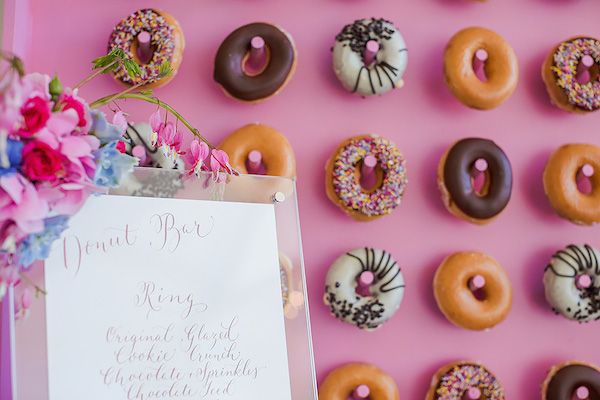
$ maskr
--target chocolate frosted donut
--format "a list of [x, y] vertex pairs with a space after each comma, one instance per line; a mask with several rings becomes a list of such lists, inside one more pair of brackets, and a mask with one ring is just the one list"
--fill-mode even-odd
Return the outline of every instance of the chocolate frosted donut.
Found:
[[[512, 170], [511, 165], [505, 153], [491, 140], [475, 138], [467, 138], [456, 142], [441, 159], [438, 171], [438, 181], [445, 205], [451, 213], [475, 223], [486, 223], [503, 211], [510, 199], [512, 188]], [[485, 190], [481, 193], [477, 193], [473, 187], [471, 171], [478, 158], [487, 161], [486, 180]]]
[[[214, 78], [230, 96], [243, 101], [256, 102], [276, 94], [287, 82], [295, 69], [296, 59], [296, 51], [291, 37], [280, 28], [266, 23], [251, 23], [234, 30], [221, 44], [216, 55], [214, 69]], [[265, 43], [267, 56], [266, 67], [256, 75], [249, 75], [244, 70], [244, 64], [248, 55], [252, 37], [261, 37]]]
[[581, 362], [575, 361], [571, 361], [553, 367], [548, 374], [543, 386], [542, 393], [542, 400], [570, 400], [579, 387], [585, 387], [589, 393], [588, 400], [600, 400], [600, 370], [595, 366]]

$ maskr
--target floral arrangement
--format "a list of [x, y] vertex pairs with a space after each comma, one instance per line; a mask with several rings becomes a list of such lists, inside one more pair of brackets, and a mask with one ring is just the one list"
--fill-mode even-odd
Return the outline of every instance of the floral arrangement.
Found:
[[[100, 107], [113, 104], [122, 99], [138, 99], [158, 106], [149, 121], [152, 131], [152, 146], [158, 147], [165, 157], [174, 160], [182, 156], [188, 167], [186, 175], [199, 175], [201, 171], [212, 171], [215, 180], [222, 180], [225, 175], [235, 173], [229, 164], [227, 154], [215, 148], [186, 120], [173, 108], [142, 88], [146, 81], [88, 104], [79, 94], [80, 88], [93, 79], [122, 66], [134, 77], [141, 73], [139, 66], [117, 49], [107, 55], [94, 60], [92, 73], [72, 89], [64, 88], [58, 78], [38, 73], [25, 74], [21, 60], [14, 55], [2, 52], [0, 56], [6, 67], [0, 76], [0, 301], [9, 287], [24, 281], [31, 283], [25, 273], [38, 262], [47, 258], [52, 244], [67, 227], [69, 218], [78, 212], [90, 195], [101, 193], [118, 186], [123, 178], [140, 162], [125, 132], [128, 126], [126, 116], [117, 105], [110, 122]], [[196, 138], [191, 143], [187, 152], [182, 149], [183, 135], [169, 116], [185, 125]], [[17, 299], [18, 315], [26, 314], [33, 295], [29, 288]], [[159, 72], [162, 77], [171, 73], [169, 65], [162, 65]], [[36, 294], [44, 293], [42, 289], [34, 286]]]

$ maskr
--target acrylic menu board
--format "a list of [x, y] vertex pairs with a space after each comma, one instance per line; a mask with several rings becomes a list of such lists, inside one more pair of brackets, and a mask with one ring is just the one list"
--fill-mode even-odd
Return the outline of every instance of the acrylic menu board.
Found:
[[241, 176], [231, 177], [228, 182], [215, 182], [210, 174], [183, 181], [177, 171], [139, 168], [124, 188], [110, 195], [91, 198], [71, 222], [70, 227], [55, 245], [43, 269], [34, 277], [49, 293], [36, 302], [29, 319], [15, 323], [14, 358], [16, 373], [13, 391], [14, 399], [145, 398], [160, 396], [172, 398], [241, 399], [269, 393], [282, 399], [316, 399], [313, 363], [294, 182], [285, 178]]
[[[600, 364], [600, 353], [595, 348], [598, 324], [580, 325], [554, 315], [543, 298], [542, 272], [552, 253], [570, 243], [589, 243], [599, 247], [599, 227], [578, 227], [557, 217], [545, 197], [540, 176], [550, 152], [567, 142], [599, 143], [600, 111], [586, 116], [566, 114], [550, 104], [539, 72], [546, 55], [559, 41], [582, 34], [600, 37], [597, 20], [600, 4], [597, 0], [505, 0], [501, 1], [443, 0], [398, 1], [386, 0], [192, 0], [103, 0], [54, 0], [4, 0], [4, 5], [19, 8], [15, 22], [19, 29], [14, 41], [31, 71], [58, 72], [67, 84], [73, 85], [89, 73], [89, 61], [105, 51], [109, 33], [118, 21], [139, 7], [154, 7], [167, 10], [179, 20], [187, 40], [182, 66], [173, 81], [155, 92], [164, 100], [176, 106], [215, 144], [237, 128], [252, 122], [267, 123], [287, 136], [297, 157], [298, 193], [318, 381], [339, 364], [352, 361], [372, 362], [387, 371], [398, 383], [402, 398], [424, 399], [433, 373], [443, 364], [461, 358], [475, 359], [487, 365], [502, 380], [509, 398], [539, 399], [539, 386], [551, 364], [574, 358]], [[390, 216], [365, 224], [352, 221], [328, 201], [324, 188], [324, 165], [339, 143], [352, 135], [375, 133], [393, 140], [406, 157], [409, 183], [401, 206]], [[364, 332], [333, 319], [322, 301], [325, 275], [332, 262], [346, 250], [367, 246], [387, 249], [402, 267], [407, 286], [403, 303], [392, 319], [376, 332]], [[228, 98], [213, 80], [213, 58], [221, 42], [233, 29], [252, 21], [266, 21], [280, 25], [293, 36], [299, 53], [296, 73], [281, 93], [262, 103], [250, 105]], [[448, 146], [458, 139], [475, 136], [492, 139], [505, 151], [513, 166], [514, 188], [510, 203], [498, 219], [485, 226], [475, 226], [453, 217], [444, 209], [436, 183], [436, 165]], [[489, 332], [472, 332], [453, 327], [438, 310], [431, 290], [434, 271], [447, 254], [463, 250], [479, 250], [496, 258], [506, 270], [513, 284], [514, 305], [507, 319]], [[475, 25], [494, 29], [512, 45], [518, 58], [520, 78], [517, 88], [509, 100], [497, 109], [483, 112], [463, 107], [445, 86], [442, 67], [444, 48], [451, 36], [460, 29]], [[356, 18], [384, 17], [395, 22], [406, 41], [410, 55], [403, 88], [379, 97], [363, 99], [344, 90], [331, 69], [331, 48], [342, 27]], [[122, 88], [110, 77], [103, 77], [83, 89], [81, 95], [90, 100]], [[145, 121], [154, 109], [128, 101], [122, 105], [135, 121]]]

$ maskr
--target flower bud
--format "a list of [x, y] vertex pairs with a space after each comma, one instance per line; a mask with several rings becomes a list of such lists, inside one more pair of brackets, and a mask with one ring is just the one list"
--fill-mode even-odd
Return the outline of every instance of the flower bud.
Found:
[[51, 81], [49, 85], [49, 92], [53, 98], [58, 97], [63, 91], [63, 87], [58, 77], [58, 76], [55, 75]]

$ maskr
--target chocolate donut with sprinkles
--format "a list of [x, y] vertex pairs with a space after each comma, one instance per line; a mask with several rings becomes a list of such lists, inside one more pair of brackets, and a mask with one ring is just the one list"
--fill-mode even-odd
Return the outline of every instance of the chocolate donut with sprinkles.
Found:
[[332, 49], [333, 55], [333, 69], [338, 79], [347, 90], [362, 96], [381, 95], [395, 88], [403, 86], [402, 77], [407, 67], [408, 59], [408, 52], [404, 39], [393, 23], [384, 19], [369, 18], [357, 20], [353, 23], [345, 26], [335, 39], [335, 44]]
[[577, 246], [572, 244], [554, 254], [550, 262], [545, 269], [543, 279], [546, 299], [556, 313], [581, 323], [588, 322], [600, 319], [600, 251], [586, 244]]
[[[407, 182], [406, 160], [393, 143], [385, 138], [374, 135], [364, 135], [347, 139], [339, 145], [334, 154], [328, 161], [326, 167], [326, 192], [330, 200], [353, 218], [360, 221], [369, 221], [389, 214], [400, 204], [406, 188]], [[375, 185], [369, 188], [363, 187], [360, 182], [363, 161], [368, 155], [376, 158], [377, 164], [374, 170], [375, 178]]]
[[[542, 76], [551, 100], [556, 106], [566, 111], [576, 113], [588, 113], [600, 109], [600, 83], [598, 79], [600, 74], [600, 41], [590, 37], [575, 37], [559, 44], [549, 53], [542, 67]], [[584, 63], [588, 71], [586, 79], [580, 73]]]
[[[145, 81], [150, 82], [143, 87], [150, 89], [158, 87], [166, 84], [174, 77], [182, 61], [185, 44], [184, 36], [180, 26], [176, 19], [166, 12], [153, 9], [141, 9], [134, 12], [116, 25], [110, 36], [108, 47], [109, 52], [118, 48], [140, 65], [141, 75], [132, 78], [122, 64], [114, 72], [114, 78], [126, 85], [135, 85]], [[144, 42], [150, 55], [148, 60], [141, 60], [139, 50], [142, 35], [149, 36], [149, 42]], [[171, 73], [166, 76], [161, 76], [161, 66], [167, 63], [171, 66]]]
[[444, 366], [437, 371], [432, 379], [432, 383], [426, 397], [426, 400], [462, 400], [466, 398], [493, 400], [504, 400], [505, 396], [503, 388], [498, 379], [488, 370], [482, 365], [478, 363], [470, 361], [462, 361], [453, 363]]
[[331, 266], [326, 277], [324, 300], [325, 305], [329, 306], [331, 314], [338, 319], [364, 330], [373, 330], [379, 327], [395, 314], [403, 299], [405, 285], [403, 276], [400, 268], [389, 252], [383, 250], [364, 247], [352, 250], [338, 257]]

